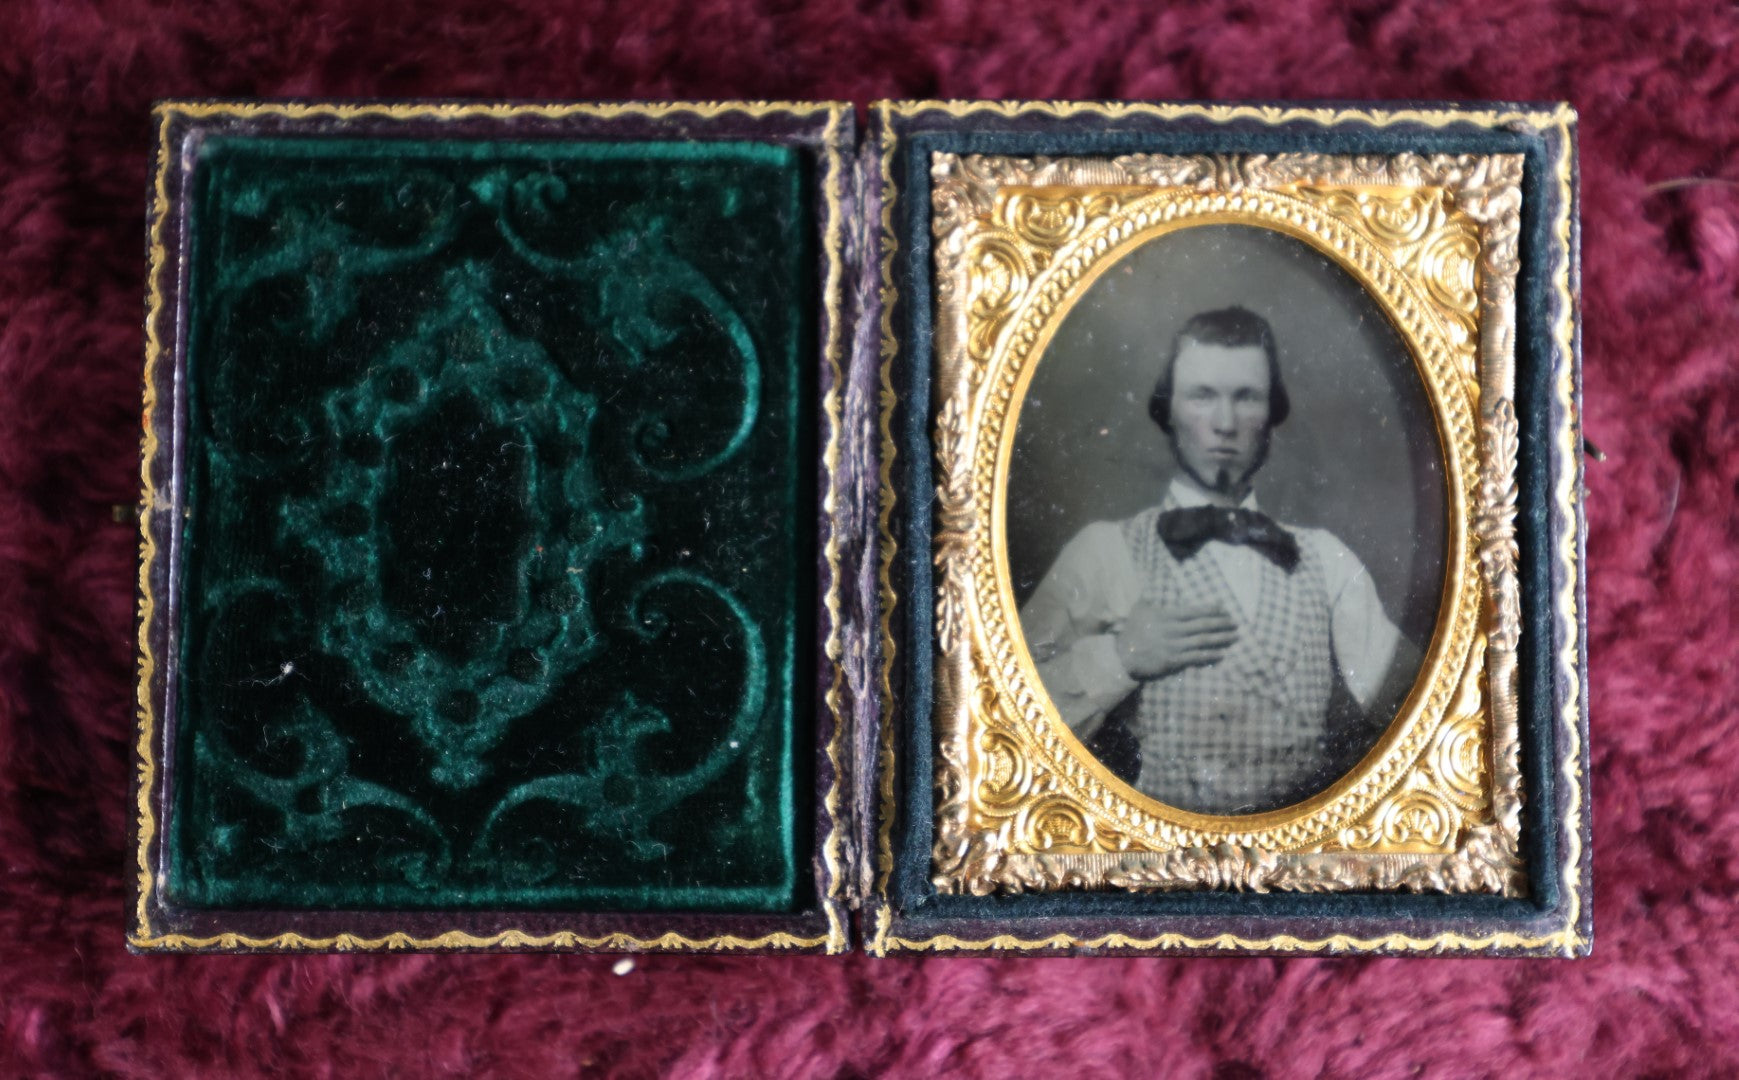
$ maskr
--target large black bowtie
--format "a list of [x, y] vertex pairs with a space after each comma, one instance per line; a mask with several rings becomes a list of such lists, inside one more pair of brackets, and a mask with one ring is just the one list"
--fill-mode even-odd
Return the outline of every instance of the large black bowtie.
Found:
[[1245, 545], [1261, 553], [1289, 574], [1295, 569], [1300, 559], [1299, 546], [1293, 535], [1262, 513], [1248, 509], [1199, 506], [1166, 511], [1158, 517], [1158, 533], [1174, 557], [1180, 561], [1194, 555], [1209, 539]]

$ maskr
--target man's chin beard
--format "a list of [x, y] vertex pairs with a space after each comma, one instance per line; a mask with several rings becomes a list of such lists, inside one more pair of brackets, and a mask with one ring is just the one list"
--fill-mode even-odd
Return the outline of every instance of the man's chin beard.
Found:
[[1175, 431], [1168, 434], [1175, 463], [1204, 491], [1216, 495], [1241, 498], [1251, 490], [1254, 476], [1259, 472], [1265, 463], [1270, 449], [1269, 432], [1265, 430], [1262, 434], [1253, 459], [1247, 469], [1236, 475], [1230, 467], [1222, 464], [1214, 468], [1211, 476], [1205, 476], [1190, 465], [1178, 442]]
[[1178, 461], [1183, 470], [1204, 492], [1227, 496], [1239, 495], [1248, 489], [1249, 481], [1257, 469], [1253, 468], [1236, 477], [1229, 467], [1222, 465], [1214, 469], [1210, 475], [1204, 475], [1186, 462], [1179, 456]]

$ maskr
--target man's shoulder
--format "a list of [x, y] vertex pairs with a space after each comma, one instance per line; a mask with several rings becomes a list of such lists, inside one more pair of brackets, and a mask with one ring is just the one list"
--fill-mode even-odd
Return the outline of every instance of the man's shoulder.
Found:
[[1121, 531], [1129, 527], [1133, 524], [1138, 524], [1156, 518], [1162, 508], [1158, 506], [1151, 506], [1120, 518], [1094, 522], [1094, 526]]
[[1095, 521], [1082, 527], [1066, 542], [1054, 560], [1045, 580], [1047, 586], [1062, 589], [1065, 594], [1106, 596], [1128, 587], [1134, 571], [1133, 555], [1125, 536], [1123, 521]]
[[1080, 529], [1067, 544], [1066, 549], [1103, 550], [1107, 548], [1126, 547], [1127, 530], [1133, 525], [1139, 523], [1143, 517], [1156, 511], [1145, 511], [1129, 518], [1118, 520], [1103, 520], [1091, 522]]
[[1332, 552], [1337, 556], [1354, 557], [1350, 548], [1331, 531], [1318, 527], [1296, 525], [1288, 523], [1279, 523], [1301, 543], [1325, 552]]
[[1327, 529], [1286, 524], [1284, 528], [1294, 535], [1302, 549], [1312, 555], [1322, 568], [1331, 585], [1331, 591], [1338, 591], [1338, 586], [1367, 572], [1361, 561], [1349, 546]]

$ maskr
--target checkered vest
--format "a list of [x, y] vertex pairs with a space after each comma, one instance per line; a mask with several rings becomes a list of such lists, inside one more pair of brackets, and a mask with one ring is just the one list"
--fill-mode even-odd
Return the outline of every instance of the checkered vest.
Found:
[[1255, 617], [1238, 618], [1239, 606], [1213, 558], [1203, 550], [1182, 561], [1175, 559], [1156, 531], [1160, 508], [1153, 508], [1123, 522], [1123, 535], [1146, 585], [1143, 597], [1162, 605], [1219, 605], [1240, 620], [1238, 640], [1215, 665], [1193, 667], [1142, 685], [1134, 716], [1143, 759], [1136, 787], [1165, 803], [1205, 814], [1274, 808], [1308, 794], [1297, 790], [1323, 763], [1326, 710], [1334, 683], [1329, 600], [1323, 566], [1312, 545], [1302, 543], [1300, 564], [1289, 574], [1265, 558], [1259, 561], [1262, 577]]

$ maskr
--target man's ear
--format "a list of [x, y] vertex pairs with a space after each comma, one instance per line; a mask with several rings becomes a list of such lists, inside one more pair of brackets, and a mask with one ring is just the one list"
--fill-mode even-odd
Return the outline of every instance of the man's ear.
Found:
[[1169, 386], [1162, 382], [1156, 386], [1150, 397], [1148, 406], [1149, 416], [1160, 429], [1168, 435], [1172, 433], [1171, 413], [1171, 395]]
[[1269, 404], [1269, 425], [1270, 431], [1284, 423], [1290, 414], [1290, 399], [1283, 383], [1276, 378], [1271, 385]]

